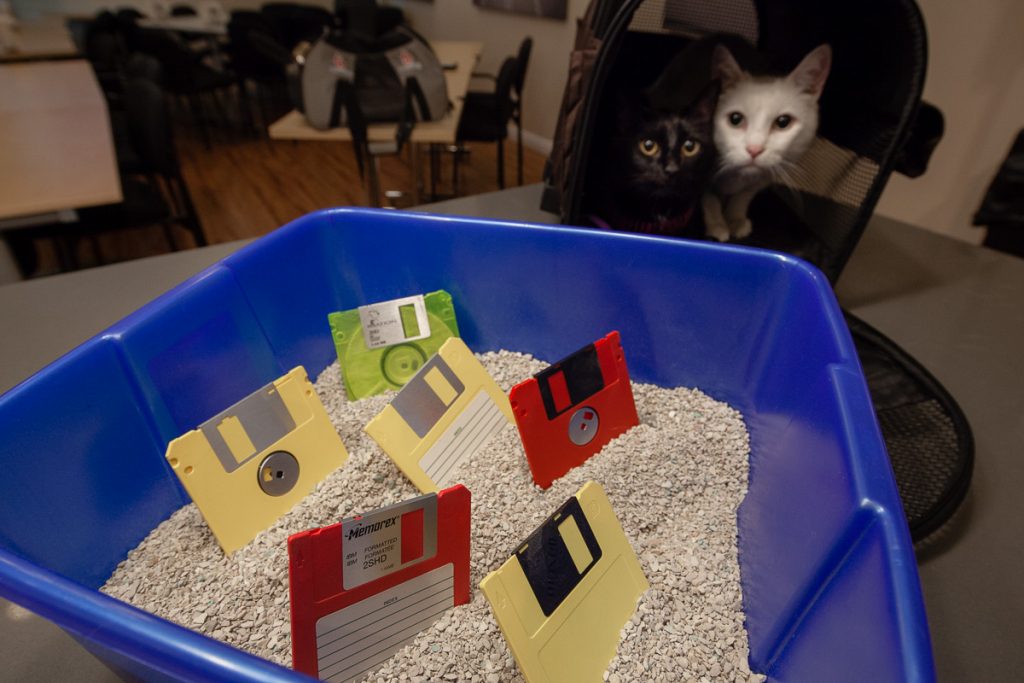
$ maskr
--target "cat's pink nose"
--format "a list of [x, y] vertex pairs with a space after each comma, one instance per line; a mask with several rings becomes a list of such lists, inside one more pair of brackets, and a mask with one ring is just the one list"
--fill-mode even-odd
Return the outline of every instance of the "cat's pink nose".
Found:
[[758, 157], [764, 150], [766, 148], [762, 145], [751, 145], [746, 147], [746, 149], [750, 155], [752, 159]]

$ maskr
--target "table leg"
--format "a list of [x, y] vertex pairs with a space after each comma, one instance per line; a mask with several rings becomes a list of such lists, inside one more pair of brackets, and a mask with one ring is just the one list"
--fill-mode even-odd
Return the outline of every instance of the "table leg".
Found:
[[211, 35], [207, 39], [210, 50], [211, 61], [215, 69], [219, 71], [224, 71], [225, 64], [219, 49], [220, 48], [218, 38]]
[[409, 141], [409, 160], [408, 158], [411, 192], [411, 199], [413, 207], [420, 205], [420, 171], [419, 144], [414, 141]]
[[431, 142], [430, 147], [430, 202], [437, 202], [437, 177], [440, 171], [440, 159], [437, 145]]
[[367, 159], [369, 187], [369, 206], [373, 208], [381, 208], [380, 197], [379, 174], [379, 157], [371, 153], [367, 153]]

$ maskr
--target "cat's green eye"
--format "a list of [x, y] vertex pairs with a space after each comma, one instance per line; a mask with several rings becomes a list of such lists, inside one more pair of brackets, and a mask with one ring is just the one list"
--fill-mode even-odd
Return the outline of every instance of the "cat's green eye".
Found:
[[652, 156], [658, 153], [659, 149], [658, 143], [649, 139], [647, 139], [639, 143], [639, 148], [642, 153], [647, 156]]
[[700, 143], [693, 140], [687, 139], [682, 146], [682, 152], [683, 156], [688, 157], [694, 156], [700, 149]]
[[728, 117], [729, 122], [732, 126], [737, 127], [743, 124], [744, 120], [743, 114], [736, 112], [732, 112]]
[[782, 115], [776, 118], [774, 123], [776, 127], [780, 129], [784, 129], [788, 127], [792, 122], [792, 117], [789, 115]]

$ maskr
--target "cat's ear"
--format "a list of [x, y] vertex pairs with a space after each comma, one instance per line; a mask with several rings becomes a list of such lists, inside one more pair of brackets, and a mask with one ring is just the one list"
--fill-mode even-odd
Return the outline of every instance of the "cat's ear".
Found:
[[646, 98], [639, 92], [629, 88], [623, 86], [615, 88], [612, 101], [615, 128], [622, 133], [628, 133], [636, 127], [647, 111]]
[[712, 70], [711, 77], [720, 81], [723, 90], [730, 88], [734, 85], [742, 78], [743, 72], [741, 68], [727, 47], [723, 45], [719, 44], [715, 46], [712, 62]]
[[722, 86], [719, 80], [712, 80], [702, 91], [698, 97], [687, 109], [686, 117], [691, 120], [710, 123], [712, 121], [719, 97]]
[[832, 58], [832, 50], [828, 44], [823, 44], [811, 51], [800, 63], [789, 76], [801, 90], [813, 96], [816, 101], [820, 97], [830, 70]]

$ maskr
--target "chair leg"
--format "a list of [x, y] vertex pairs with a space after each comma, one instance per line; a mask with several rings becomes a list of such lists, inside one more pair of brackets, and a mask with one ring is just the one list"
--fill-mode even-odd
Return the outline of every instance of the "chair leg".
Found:
[[162, 221], [162, 226], [166, 240], [171, 251], [174, 252], [179, 251], [173, 236], [170, 221]]
[[505, 189], [504, 168], [504, 140], [500, 139], [497, 143], [498, 182], [500, 189]]
[[218, 126], [224, 132], [222, 133], [232, 138], [230, 130], [230, 120], [226, 104], [226, 92], [223, 93], [225, 97], [222, 100], [222, 91], [220, 90], [214, 90], [209, 92], [213, 103], [213, 109], [215, 114], [219, 120]]
[[238, 88], [239, 106], [239, 112], [242, 120], [241, 124], [250, 132], [253, 132], [256, 128], [255, 122], [252, 109], [253, 105], [249, 94], [247, 81], [240, 76], [237, 83]]
[[452, 190], [453, 196], [457, 197], [459, 195], [458, 186], [458, 171], [460, 156], [460, 148], [458, 142], [451, 148], [452, 154]]
[[197, 93], [193, 93], [188, 96], [190, 108], [193, 116], [199, 128], [207, 151], [212, 150], [212, 142], [209, 129], [206, 124], [205, 117], [205, 109], [202, 103], [202, 96]]
[[269, 87], [261, 84], [258, 88], [258, 97], [260, 112], [261, 124], [259, 130], [260, 137], [268, 136], [266, 132], [269, 126], [271, 116], [268, 107], [268, 101], [271, 96], [271, 91]]
[[105, 265], [98, 237], [93, 231], [89, 236], [90, 245], [93, 251], [94, 260], [96, 265]]
[[521, 120], [517, 120], [517, 162], [518, 184], [520, 186], [524, 185], [523, 170], [523, 154], [522, 131]]
[[79, 270], [81, 266], [77, 256], [77, 238], [72, 236], [57, 236], [53, 240], [61, 270], [65, 272], [70, 271]]
[[185, 216], [183, 224], [192, 234], [197, 247], [203, 247], [208, 245], [208, 243], [197, 213], [184, 180], [179, 177], [171, 182], [176, 189], [175, 193], [179, 200]]
[[430, 151], [429, 155], [430, 167], [431, 198], [431, 202], [437, 202], [437, 177], [439, 173], [439, 155], [437, 145], [433, 143], [430, 143]]
[[22, 234], [17, 231], [1, 233], [12, 253], [24, 279], [29, 278], [38, 269], [38, 254], [34, 240], [30, 235]]

